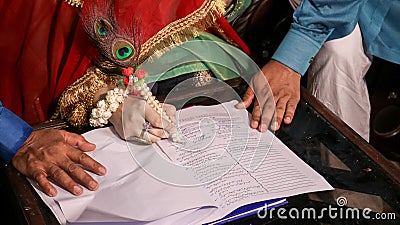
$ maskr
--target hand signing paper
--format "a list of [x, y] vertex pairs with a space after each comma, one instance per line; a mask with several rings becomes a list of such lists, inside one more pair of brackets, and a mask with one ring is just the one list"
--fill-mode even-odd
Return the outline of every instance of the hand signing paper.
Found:
[[176, 131], [174, 124], [176, 108], [172, 105], [166, 104], [162, 104], [162, 107], [166, 114], [172, 121], [169, 121], [152, 107], [142, 98], [129, 95], [125, 100], [123, 104], [121, 104], [118, 110], [114, 112], [110, 120], [119, 136], [125, 140], [135, 140], [147, 143], [154, 143], [164, 138], [168, 138], [171, 133]]

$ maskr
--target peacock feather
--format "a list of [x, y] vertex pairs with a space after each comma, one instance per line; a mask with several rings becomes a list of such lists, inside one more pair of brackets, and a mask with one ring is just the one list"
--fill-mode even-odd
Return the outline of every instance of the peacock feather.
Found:
[[115, 15], [114, 0], [85, 0], [85, 5], [82, 10], [82, 21], [86, 31], [98, 49], [100, 55], [108, 61], [121, 67], [136, 67], [138, 63], [138, 58], [142, 41], [139, 29], [139, 20], [132, 18], [129, 21], [128, 25], [123, 27], [119, 26]]

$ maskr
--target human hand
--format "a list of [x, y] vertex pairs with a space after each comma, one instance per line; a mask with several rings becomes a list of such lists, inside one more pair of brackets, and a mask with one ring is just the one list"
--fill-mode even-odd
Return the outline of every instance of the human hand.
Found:
[[[283, 119], [284, 124], [289, 124], [291, 123], [298, 103], [300, 99], [300, 81], [301, 75], [281, 63], [271, 59], [262, 69], [262, 73], [257, 74], [252, 78], [250, 86], [247, 90], [243, 98], [243, 101], [236, 106], [239, 108], [248, 108], [255, 98], [255, 91], [257, 99], [254, 104], [250, 126], [253, 128], [258, 128], [261, 132], [265, 132], [270, 124], [271, 130], [275, 131], [279, 129]], [[275, 114], [272, 122], [271, 120], [272, 116], [270, 111], [273, 111], [271, 104], [271, 91], [274, 98], [275, 108]], [[265, 81], [266, 78], [268, 82]]]
[[[118, 135], [125, 140], [134, 140], [143, 142], [148, 144], [156, 142], [164, 138], [168, 138], [171, 133], [176, 131], [174, 124], [175, 122], [175, 115], [176, 109], [173, 105], [167, 104], [162, 104], [163, 109], [172, 121], [167, 120], [163, 117], [141, 97], [129, 95], [120, 106], [116, 112], [115, 111], [109, 120], [113, 125]], [[146, 121], [150, 122], [151, 126], [147, 128]]]
[[75, 195], [80, 195], [84, 192], [80, 184], [91, 190], [97, 190], [98, 184], [85, 170], [85, 169], [103, 176], [106, 172], [106, 168], [86, 154], [85, 151], [91, 151], [95, 149], [95, 145], [85, 140], [83, 136], [65, 131], [53, 129], [34, 130], [12, 159], [12, 163], [15, 168], [23, 174], [28, 177], [35, 180], [44, 192], [51, 197], [57, 196], [57, 191], [49, 180], [53, 181], [70, 192]]

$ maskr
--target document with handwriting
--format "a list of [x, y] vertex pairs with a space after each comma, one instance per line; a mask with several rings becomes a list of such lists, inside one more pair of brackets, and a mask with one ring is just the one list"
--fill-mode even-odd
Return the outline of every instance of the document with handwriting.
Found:
[[97, 129], [84, 134], [87, 139], [97, 145], [96, 150], [88, 154], [107, 167], [107, 174], [102, 177], [92, 174], [99, 183], [100, 188], [96, 191], [85, 190], [82, 196], [74, 196], [57, 186], [59, 195], [53, 198], [47, 197], [32, 181], [31, 183], [42, 199], [50, 208], [61, 224], [144, 224], [148, 225], [185, 224], [204, 224], [221, 219], [239, 207], [257, 202], [275, 199], [280, 199], [272, 204], [280, 205], [287, 197], [305, 193], [334, 189], [321, 176], [299, 158], [270, 132], [262, 133], [248, 127], [248, 115], [246, 110], [238, 110], [234, 106], [237, 102], [233, 101], [213, 106], [194, 106], [177, 112], [178, 126], [184, 136], [184, 143], [178, 144], [164, 140], [152, 145], [142, 145], [121, 140], [113, 131], [112, 127]]
[[208, 219], [215, 220], [224, 216], [239, 206], [262, 200], [274, 199], [306, 193], [333, 189], [327, 181], [296, 155], [271, 132], [261, 133], [249, 127], [249, 116], [246, 110], [240, 110], [233, 107], [238, 101], [232, 101], [220, 105], [210, 106], [198, 106], [180, 111], [177, 115], [179, 126], [185, 138], [185, 143], [181, 145], [165, 141], [158, 142], [159, 150], [166, 154], [174, 163], [182, 166], [203, 185], [220, 209]]

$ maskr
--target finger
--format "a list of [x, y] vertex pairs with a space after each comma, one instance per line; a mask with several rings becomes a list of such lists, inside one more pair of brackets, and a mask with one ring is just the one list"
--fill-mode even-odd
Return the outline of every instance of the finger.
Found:
[[145, 140], [149, 141], [153, 143], [158, 142], [160, 139], [161, 141], [161, 138], [150, 133], [146, 131], [144, 131], [142, 136], [140, 138], [144, 139]]
[[163, 124], [163, 121], [161, 115], [154, 110], [154, 109], [150, 107], [146, 107], [145, 118], [145, 120], [149, 122], [152, 126], [153, 127], [157, 128], [161, 128], [161, 129], [167, 124]]
[[92, 143], [88, 142], [83, 136], [78, 134], [66, 132], [67, 131], [60, 131], [63, 136], [65, 141], [72, 146], [76, 146], [80, 149], [84, 151], [90, 151], [94, 150], [96, 146]]
[[70, 192], [75, 195], [80, 195], [84, 192], [83, 191], [82, 187], [78, 184], [63, 170], [57, 166], [56, 165], [52, 165], [48, 168], [47, 172], [48, 176], [56, 183]]
[[170, 122], [165, 119], [163, 119], [160, 113], [159, 113], [153, 108], [146, 104], [145, 113], [145, 120], [149, 122], [154, 128], [158, 128], [163, 129], [169, 132], [174, 127], [171, 120], [171, 122]]
[[60, 164], [60, 167], [65, 171], [66, 171], [68, 175], [90, 190], [96, 190], [98, 187], [98, 183], [83, 169], [77, 164], [69, 160], [66, 160]]
[[274, 124], [271, 122], [275, 122], [275, 117], [274, 119], [275, 111], [275, 102], [273, 98], [269, 98], [264, 104], [261, 111], [261, 120], [259, 128], [260, 133], [261, 132], [265, 132], [267, 131], [270, 124]]
[[170, 104], [162, 104], [162, 106], [167, 115], [169, 116], [172, 121], [172, 123], [176, 123], [176, 107]]
[[291, 123], [298, 103], [300, 101], [296, 99], [291, 98], [293, 99], [289, 99], [288, 103], [287, 104], [285, 113], [284, 118], [284, 122], [285, 124], [289, 124]]
[[160, 138], [168, 138], [169, 136], [169, 135], [165, 130], [156, 128], [151, 128], [153, 129], [148, 130], [149, 133], [154, 135]]
[[86, 169], [97, 174], [98, 175], [105, 175], [106, 173], [106, 168], [101, 164], [83, 152], [80, 151], [76, 149], [72, 149], [69, 151], [67, 151], [67, 155], [72, 161], [81, 165]]
[[287, 100], [288, 102], [287, 98], [279, 98], [276, 105], [276, 116], [275, 120], [271, 125], [271, 129], [274, 131], [278, 130], [282, 121], [286, 108]]
[[48, 196], [53, 197], [57, 195], [57, 191], [56, 189], [50, 182], [47, 178], [47, 175], [43, 170], [39, 169], [35, 172], [33, 174], [33, 179], [37, 182], [39, 186]]
[[258, 101], [255, 101], [252, 114], [251, 119], [250, 126], [255, 129], [259, 126], [261, 116], [261, 112], [260, 107], [258, 103]]
[[239, 109], [241, 109], [248, 108], [252, 103], [254, 99], [254, 94], [253, 90], [249, 87], [248, 87], [243, 97], [242, 102], [238, 103], [235, 107]]

